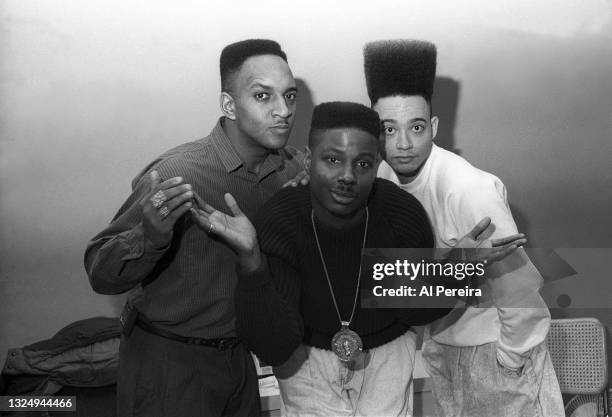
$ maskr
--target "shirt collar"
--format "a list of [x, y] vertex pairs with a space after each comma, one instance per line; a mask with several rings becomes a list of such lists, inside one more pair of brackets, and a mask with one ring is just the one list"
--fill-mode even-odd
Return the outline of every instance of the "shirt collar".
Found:
[[282, 167], [284, 162], [284, 158], [281, 154], [284, 150], [276, 151], [268, 155], [262, 164], [259, 171], [259, 177], [263, 178], [273, 172], [278, 170]]
[[[231, 141], [223, 129], [223, 125], [224, 117], [221, 117], [216, 124], [211, 133], [211, 140], [217, 151], [217, 153], [228, 173], [236, 170], [244, 164], [240, 157], [231, 143]], [[284, 159], [281, 153], [284, 151], [276, 151], [268, 155], [262, 164], [259, 171], [259, 177], [262, 178], [282, 167]]]
[[224, 131], [222, 125], [224, 117], [221, 117], [218, 121], [210, 134], [212, 142], [216, 149], [217, 153], [228, 173], [238, 169], [243, 163], [238, 154], [232, 145], [230, 140]]

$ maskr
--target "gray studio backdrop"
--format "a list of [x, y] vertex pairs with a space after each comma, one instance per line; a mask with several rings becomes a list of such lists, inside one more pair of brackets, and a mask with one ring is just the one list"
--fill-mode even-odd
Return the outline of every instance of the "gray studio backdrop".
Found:
[[[506, 1], [333, 1], [199, 2], [91, 0], [3, 0], [0, 11], [0, 351], [48, 337], [68, 322], [96, 315], [117, 315], [124, 298], [97, 295], [91, 290], [81, 262], [86, 242], [106, 225], [129, 192], [131, 179], [149, 160], [172, 146], [207, 135], [218, 117], [218, 55], [225, 44], [249, 37], [275, 38], [283, 45], [300, 86], [299, 113], [291, 143], [303, 146], [312, 105], [328, 100], [351, 100], [368, 104], [362, 69], [362, 46], [373, 39], [413, 37], [427, 39], [438, 44], [438, 88], [433, 106], [441, 118], [439, 144], [457, 152], [477, 166], [495, 173], [505, 182], [519, 227], [528, 233], [531, 246], [551, 248], [610, 247], [612, 194], [612, 12], [610, 0]], [[587, 254], [574, 260], [583, 280], [600, 273]], [[612, 291], [609, 283], [591, 295], [599, 301]]]

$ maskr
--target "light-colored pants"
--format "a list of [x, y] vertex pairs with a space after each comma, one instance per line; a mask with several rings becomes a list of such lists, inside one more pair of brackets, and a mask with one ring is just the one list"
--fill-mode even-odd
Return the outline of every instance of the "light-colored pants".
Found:
[[340, 361], [332, 351], [303, 345], [299, 346], [287, 362], [273, 369], [278, 382], [287, 417], [298, 416], [411, 416], [413, 395], [412, 378], [416, 348], [416, 334], [409, 330], [403, 335], [386, 344], [370, 350], [348, 365]]
[[495, 342], [477, 346], [459, 347], [440, 344], [429, 338], [423, 345], [423, 357], [426, 368], [432, 379], [433, 392], [438, 417], [561, 417], [565, 415], [558, 381], [545, 342], [533, 348], [523, 368], [519, 371], [514, 371], [501, 366], [497, 360]]

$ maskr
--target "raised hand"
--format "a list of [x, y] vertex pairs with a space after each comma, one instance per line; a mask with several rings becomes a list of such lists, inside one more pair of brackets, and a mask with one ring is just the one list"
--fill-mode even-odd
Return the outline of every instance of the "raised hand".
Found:
[[303, 185], [304, 186], [308, 185], [310, 178], [308, 174], [304, 170], [300, 172], [292, 179], [283, 184], [282, 187], [283, 188], [291, 186], [291, 187], [295, 187], [299, 184]]
[[150, 175], [150, 191], [140, 202], [143, 214], [143, 225], [145, 240], [149, 242], [153, 248], [163, 248], [171, 242], [174, 225], [178, 219], [192, 207], [192, 202], [193, 194], [190, 184], [183, 184], [183, 179], [180, 177], [174, 177], [162, 182], [158, 172], [153, 170]]
[[231, 194], [227, 193], [224, 196], [225, 201], [232, 214], [231, 216], [218, 210], [207, 203], [195, 192], [194, 197], [196, 203], [196, 207], [192, 208], [191, 212], [196, 223], [202, 229], [210, 234], [214, 234], [220, 237], [238, 254], [241, 265], [245, 270], [252, 270], [256, 269], [261, 261], [256, 231], [253, 225], [239, 207], [234, 198]]
[[490, 264], [504, 259], [518, 248], [527, 242], [525, 235], [521, 233], [497, 239], [491, 240], [489, 238], [494, 232], [495, 228], [489, 217], [485, 217], [466, 235], [455, 245], [455, 248], [462, 248], [467, 249], [467, 257], [470, 262], [481, 262], [486, 264]]

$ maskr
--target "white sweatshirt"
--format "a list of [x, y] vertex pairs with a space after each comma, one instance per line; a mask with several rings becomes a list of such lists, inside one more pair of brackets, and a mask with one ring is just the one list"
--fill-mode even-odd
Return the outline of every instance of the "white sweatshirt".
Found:
[[[428, 329], [431, 337], [439, 343], [456, 346], [473, 346], [497, 341], [497, 357], [502, 364], [511, 368], [518, 368], [523, 365], [529, 350], [544, 341], [549, 329], [550, 313], [538, 290], [542, 284], [542, 278], [523, 250], [519, 249], [511, 255], [487, 268], [487, 278], [483, 293], [490, 296], [488, 300], [480, 300], [479, 305], [455, 310], [445, 317], [431, 324]], [[476, 168], [459, 156], [434, 145], [430, 155], [417, 177], [409, 184], [400, 184], [397, 175], [384, 160], [379, 167], [378, 176], [392, 181], [419, 200], [428, 214], [435, 234], [436, 248], [452, 248], [464, 236], [484, 217], [489, 216], [496, 227], [492, 239], [504, 237], [518, 232], [507, 202], [505, 186], [496, 176]]]

